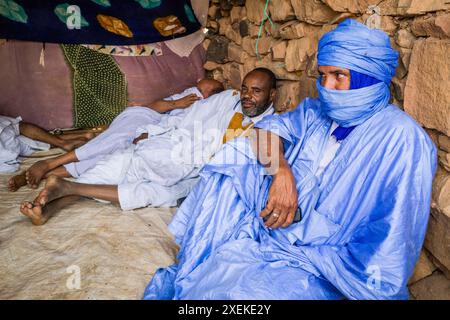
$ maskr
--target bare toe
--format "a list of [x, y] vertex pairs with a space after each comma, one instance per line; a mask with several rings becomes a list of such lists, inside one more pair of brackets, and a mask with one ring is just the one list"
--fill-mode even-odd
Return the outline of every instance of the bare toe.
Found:
[[48, 201], [48, 189], [43, 189], [39, 194], [37, 198], [35, 199], [34, 204], [35, 205], [40, 204], [38, 205], [45, 206]]
[[32, 208], [33, 207], [32, 203], [29, 202], [29, 201], [25, 201], [21, 204], [20, 209], [20, 210], [22, 213], [27, 215], [28, 214], [28, 210]]
[[8, 187], [9, 191], [15, 191], [15, 187], [14, 189], [15, 186], [13, 177], [9, 179], [8, 182]]
[[27, 183], [25, 175], [25, 173], [21, 173], [21, 174], [11, 177], [8, 181], [8, 187], [9, 191], [14, 192], [16, 191], [23, 186], [25, 186]]

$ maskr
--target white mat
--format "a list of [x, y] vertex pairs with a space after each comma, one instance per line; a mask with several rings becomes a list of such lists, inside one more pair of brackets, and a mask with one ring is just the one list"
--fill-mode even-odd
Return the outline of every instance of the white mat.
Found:
[[[177, 247], [167, 230], [167, 226], [176, 208], [148, 208], [123, 212], [117, 206], [99, 203], [93, 200], [86, 199], [64, 209], [42, 226], [33, 226], [27, 217], [23, 216], [18, 209], [22, 200], [33, 200], [39, 191], [25, 187], [14, 193], [9, 192], [6, 185], [10, 174], [0, 174], [0, 299], [140, 299], [147, 284], [158, 267], [167, 266], [175, 262]], [[29, 167], [38, 158], [28, 158], [22, 164], [21, 169]]]

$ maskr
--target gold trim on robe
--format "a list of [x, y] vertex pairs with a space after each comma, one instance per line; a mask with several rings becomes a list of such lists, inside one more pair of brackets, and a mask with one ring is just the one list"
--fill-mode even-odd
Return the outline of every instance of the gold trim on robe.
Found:
[[246, 136], [247, 138], [250, 134], [250, 130], [254, 125], [253, 121], [248, 124], [244, 126], [243, 125], [244, 116], [243, 113], [236, 112], [233, 116], [229, 123], [225, 133], [223, 137], [223, 141], [224, 145], [225, 143], [238, 137]]

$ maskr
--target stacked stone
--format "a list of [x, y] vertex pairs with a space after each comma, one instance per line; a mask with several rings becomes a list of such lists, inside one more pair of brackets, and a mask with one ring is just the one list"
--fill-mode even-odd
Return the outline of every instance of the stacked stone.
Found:
[[331, 30], [344, 19], [350, 17], [367, 24], [373, 24], [391, 35], [392, 44], [400, 53], [399, 66], [391, 84], [392, 102], [402, 108], [424, 126], [439, 149], [439, 168], [434, 182], [431, 215], [424, 249], [410, 283], [415, 282], [429, 275], [438, 267], [450, 278], [450, 93], [450, 1], [441, 0], [269, 0], [267, 12], [269, 19], [264, 15], [266, 0], [210, 0], [207, 25], [208, 33], [204, 45], [207, 50], [207, 61], [204, 66], [210, 76], [225, 83], [227, 87], [238, 89], [245, 74], [256, 67], [267, 67], [277, 75], [279, 92], [275, 105], [279, 112], [294, 109], [302, 99], [308, 96], [317, 96], [315, 81], [317, 77], [317, 66], [316, 53], [318, 41], [324, 33]]

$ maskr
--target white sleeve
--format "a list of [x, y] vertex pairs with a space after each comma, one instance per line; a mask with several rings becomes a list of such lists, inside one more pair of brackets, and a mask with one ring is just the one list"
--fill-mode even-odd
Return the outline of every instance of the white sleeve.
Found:
[[163, 99], [167, 101], [172, 101], [180, 99], [190, 94], [195, 94], [201, 98], [203, 98], [202, 94], [200, 92], [197, 87], [194, 86], [184, 90], [183, 92], [169, 96]]

